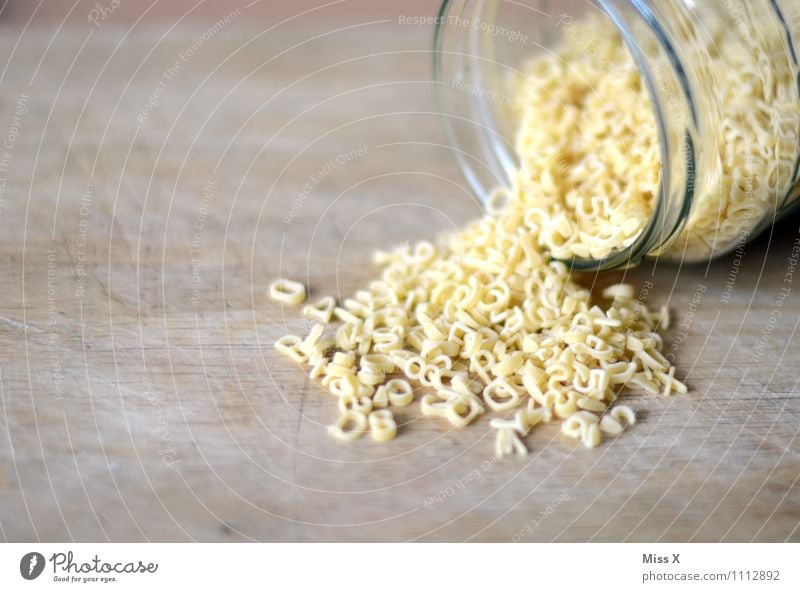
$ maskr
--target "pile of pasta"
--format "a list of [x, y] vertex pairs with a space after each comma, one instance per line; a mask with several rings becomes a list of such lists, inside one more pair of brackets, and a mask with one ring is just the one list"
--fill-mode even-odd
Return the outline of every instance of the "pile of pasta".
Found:
[[[636, 420], [632, 408], [614, 404], [622, 389], [654, 393], [687, 392], [660, 350], [663, 342], [657, 331], [668, 323], [667, 309], [651, 310], [635, 297], [631, 284], [610, 285], [597, 297], [573, 279], [564, 263], [552, 260], [539, 246], [541, 227], [522, 205], [513, 202], [433, 244], [426, 241], [375, 255], [375, 261], [382, 269], [377, 279], [339, 304], [330, 296], [303, 307], [302, 313], [316, 322], [307, 335], [287, 335], [276, 341], [277, 350], [311, 369], [309, 375], [334, 396], [341, 414], [329, 432], [341, 440], [352, 440], [369, 432], [376, 441], [390, 440], [398, 432], [394, 411], [418, 401], [422, 414], [462, 429], [490, 413], [489, 425], [496, 430], [496, 456], [528, 452], [521, 438], [538, 424], [560, 419], [562, 432], [593, 448], [606, 436], [616, 436]], [[274, 299], [298, 305], [307, 298], [304, 285], [281, 279], [270, 288]]]
[[649, 220], [659, 188], [660, 158], [656, 125], [651, 104], [635, 64], [621, 38], [609, 23], [598, 18], [588, 18], [573, 25], [572, 34], [565, 35], [558, 55], [544, 54], [528, 63], [514, 91], [514, 103], [520, 116], [515, 143], [519, 161], [511, 192], [512, 198], [528, 207], [528, 217], [540, 227], [539, 245], [559, 259], [587, 258], [600, 259], [633, 243]]
[[[336, 398], [340, 416], [328, 431], [337, 438], [350, 441], [369, 433], [377, 442], [395, 438], [398, 428], [395, 412], [416, 403], [422, 414], [460, 429], [482, 420], [495, 430], [495, 455], [527, 454], [523, 437], [539, 424], [560, 420], [562, 432], [591, 448], [636, 422], [634, 410], [617, 402], [620, 393], [684, 394], [687, 390], [662, 352], [661, 330], [670, 323], [667, 309], [653, 310], [635, 296], [633, 286], [617, 283], [596, 294], [584, 287], [560, 259], [601, 258], [632, 244], [647, 225], [658, 197], [661, 170], [657, 130], [650, 99], [634, 63], [617, 31], [604, 20], [588, 18], [570, 28], [559, 51], [532, 59], [515, 90], [514, 100], [522, 114], [516, 141], [520, 162], [510, 188], [497, 190], [487, 203], [487, 214], [460, 231], [374, 255], [379, 277], [341, 303], [329, 296], [304, 307], [302, 313], [316, 322], [307, 335], [286, 335], [276, 343], [277, 350], [310, 368], [310, 376]], [[686, 49], [706, 62], [720, 101], [717, 140], [701, 147], [717, 165], [704, 172], [689, 218], [670, 251], [694, 260], [723, 251], [773, 213], [791, 189], [794, 165], [799, 156], [798, 127], [800, 105], [782, 39], [772, 29], [755, 27], [748, 36], [731, 34], [731, 24], [709, 13], [702, 20], [708, 45]], [[306, 300], [305, 286], [281, 279], [270, 288], [274, 299], [298, 305]]]
[[[614, 26], [600, 15], [587, 15], [567, 28], [557, 52], [540, 55], [526, 64], [512, 91], [516, 110], [520, 115], [515, 143], [520, 162], [511, 189], [513, 198], [527, 205], [542, 228], [539, 244], [558, 259], [601, 258], [631, 245], [645, 228], [658, 198], [661, 169], [657, 129], [650, 97], [632, 57]], [[713, 133], [702, 133], [702, 145], [697, 147], [704, 157], [690, 215], [683, 229], [665, 253], [688, 260], [704, 260], [732, 249], [762, 222], [770, 221], [792, 188], [795, 163], [800, 159], [800, 101], [783, 31], [774, 24], [771, 10], [753, 13], [744, 33], [711, 2], [693, 7], [702, 30], [683, 31], [687, 38], [680, 43], [686, 62], [692, 64], [700, 79], [695, 83], [713, 94], [714, 104], [698, 106], [713, 113], [707, 126]], [[673, 67], [668, 64], [656, 64], [655, 69]]]

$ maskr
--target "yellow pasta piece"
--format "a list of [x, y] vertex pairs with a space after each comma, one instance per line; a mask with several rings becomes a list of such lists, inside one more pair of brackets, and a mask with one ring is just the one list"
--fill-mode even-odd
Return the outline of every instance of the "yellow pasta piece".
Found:
[[595, 414], [585, 411], [578, 411], [573, 414], [562, 423], [561, 429], [562, 433], [575, 438], [582, 437], [588, 426], [599, 422], [600, 418]]
[[661, 374], [660, 379], [664, 386], [663, 395], [666, 396], [670, 396], [673, 390], [680, 393], [686, 393], [688, 389], [684, 384], [674, 378], [675, 367], [670, 367], [667, 375]]
[[500, 357], [500, 361], [491, 368], [492, 374], [496, 377], [506, 377], [517, 371], [524, 364], [524, 354], [520, 351], [516, 351], [510, 354], [505, 354]]
[[608, 412], [610, 416], [619, 422], [624, 427], [625, 427], [635, 424], [636, 418], [633, 409], [626, 405], [617, 405]]
[[335, 300], [332, 296], [327, 296], [315, 303], [307, 305], [302, 310], [303, 315], [320, 321], [323, 323], [329, 323], [331, 319], [333, 311], [335, 307]]
[[328, 359], [322, 358], [315, 362], [309, 374], [309, 379], [314, 380], [320, 378], [324, 376], [328, 363]]
[[557, 391], [553, 407], [555, 415], [560, 418], [565, 418], [570, 416], [576, 412], [578, 408], [577, 402], [579, 398], [577, 393], [574, 391]]
[[450, 398], [445, 408], [445, 416], [451, 423], [454, 427], [466, 427], [476, 418], [484, 412], [483, 406], [478, 398], [472, 394], [464, 394], [460, 393]]
[[520, 402], [520, 393], [503, 379], [496, 379], [487, 385], [483, 391], [483, 398], [487, 405], [495, 412], [505, 412], [518, 406]]
[[372, 398], [372, 406], [375, 408], [386, 408], [389, 404], [389, 397], [386, 385], [381, 385], [377, 387]]
[[362, 384], [370, 386], [374, 386], [382, 384], [385, 379], [385, 373], [381, 370], [375, 370], [366, 368], [361, 370], [357, 373], [357, 377]]
[[392, 372], [395, 370], [395, 363], [389, 355], [383, 354], [368, 354], [360, 357], [359, 364], [362, 369], [368, 369], [376, 371], [381, 371], [385, 373]]
[[270, 285], [269, 292], [272, 299], [281, 302], [294, 305], [302, 303], [306, 297], [306, 288], [302, 283], [285, 279], [278, 279]]
[[305, 363], [308, 359], [308, 355], [303, 352], [300, 348], [302, 341], [300, 337], [292, 335], [287, 335], [282, 337], [275, 342], [275, 346], [277, 350], [299, 363]]
[[528, 454], [527, 449], [521, 441], [519, 437], [513, 429], [507, 428], [500, 428], [496, 430], [495, 451], [495, 455], [499, 460], [512, 454], [516, 454], [520, 456], [524, 456]]
[[464, 374], [460, 373], [453, 375], [450, 382], [450, 389], [465, 394], [477, 394], [481, 393], [483, 389], [477, 381], [472, 380]]
[[577, 402], [577, 407], [583, 409], [594, 412], [601, 413], [605, 411], [607, 407], [602, 401], [586, 396], [578, 399]]
[[419, 356], [412, 356], [406, 360], [403, 367], [405, 375], [409, 378], [416, 380], [421, 381], [427, 365], [424, 359]]
[[585, 446], [591, 448], [597, 446], [602, 440], [602, 434], [599, 425], [596, 423], [591, 423], [584, 428], [581, 434], [582, 441]]
[[334, 307], [333, 311], [333, 315], [338, 319], [346, 323], [349, 323], [355, 325], [362, 323], [362, 319], [358, 316], [352, 312], [344, 308], [340, 307]]
[[346, 323], [337, 329], [335, 339], [335, 345], [344, 350], [351, 350], [358, 346], [360, 334], [360, 322], [358, 323]]
[[420, 403], [420, 408], [423, 415], [445, 417], [447, 416], [447, 408], [449, 407], [451, 400], [460, 396], [461, 394], [442, 390], [444, 391], [438, 391], [434, 394], [429, 393], [422, 396]]
[[620, 434], [624, 429], [621, 423], [616, 419], [610, 415], [603, 415], [600, 420], [599, 424], [601, 431], [605, 434], [612, 436], [616, 436]]
[[354, 367], [356, 358], [352, 352], [347, 353], [343, 352], [336, 352], [332, 359], [332, 363], [344, 368], [351, 369]]
[[376, 441], [383, 442], [393, 439], [396, 435], [397, 431], [397, 426], [392, 413], [386, 409], [372, 411], [368, 417], [368, 421], [372, 438]]
[[331, 344], [322, 342], [321, 338], [324, 330], [324, 326], [320, 324], [316, 324], [312, 328], [308, 336], [298, 345], [298, 349], [310, 357], [315, 353], [324, 354], [327, 349], [329, 349], [330, 345]]
[[386, 383], [385, 387], [388, 394], [389, 401], [392, 406], [402, 407], [408, 405], [413, 401], [414, 395], [412, 387], [406, 380], [400, 379], [392, 379]]
[[328, 430], [330, 434], [338, 439], [345, 441], [352, 441], [362, 436], [367, 431], [367, 417], [364, 413], [353, 410], [347, 410], [341, 414], [334, 425], [329, 426]]

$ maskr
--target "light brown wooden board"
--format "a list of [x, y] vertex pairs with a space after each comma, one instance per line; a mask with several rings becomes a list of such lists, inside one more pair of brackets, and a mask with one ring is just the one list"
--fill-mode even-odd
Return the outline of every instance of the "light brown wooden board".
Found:
[[[335, 402], [271, 346], [278, 335], [308, 326], [296, 311], [268, 301], [264, 290], [279, 274], [307, 282], [313, 295], [346, 295], [372, 278], [371, 250], [436, 235], [479, 214], [445, 140], [430, 80], [431, 29], [368, 24], [339, 31], [281, 26], [269, 32], [236, 24], [203, 43], [169, 81], [164, 73], [204, 30], [139, 30], [127, 37], [124, 29], [38, 29], [0, 33], [0, 53], [7, 62], [0, 85], [0, 137], [11, 129], [21, 95], [29, 95], [11, 150], [0, 215], [0, 278], [3, 288], [0, 327], [0, 536], [7, 541], [226, 541], [465, 541], [769, 541], [800, 540], [798, 313], [797, 274], [786, 284], [787, 260], [798, 235], [796, 218], [748, 247], [740, 265], [732, 255], [708, 265], [679, 266], [649, 262], [632, 271], [585, 278], [589, 283], [654, 282], [647, 300], [671, 307], [677, 327], [664, 336], [691, 394], [670, 398], [630, 397], [640, 422], [618, 439], [589, 451], [560, 436], [556, 425], [539, 428], [528, 439], [530, 457], [495, 463], [487, 419], [461, 432], [408, 412], [397, 439], [381, 446], [365, 439], [348, 446], [329, 439], [324, 429], [336, 416]], [[783, 287], [792, 289], [775, 324], [768, 321]], [[151, 112], [137, 121], [161, 80], [166, 83]], [[307, 182], [311, 189], [287, 224], [293, 204]], [[337, 156], [361, 149], [367, 153], [337, 164]], [[209, 180], [213, 199], [202, 199]]]

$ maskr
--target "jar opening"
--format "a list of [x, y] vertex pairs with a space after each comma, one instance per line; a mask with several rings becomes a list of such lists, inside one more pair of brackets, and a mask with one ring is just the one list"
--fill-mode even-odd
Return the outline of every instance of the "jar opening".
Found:
[[[507, 2], [470, 2], [451, 0], [443, 4], [436, 36], [436, 73], [439, 89], [440, 110], [445, 114], [446, 128], [463, 169], [476, 194], [484, 201], [498, 185], [531, 191], [547, 191], [555, 174], [563, 182], [554, 192], [571, 208], [591, 208], [591, 201], [602, 202], [604, 191], [639, 192], [627, 186], [624, 175], [592, 190], [593, 179], [580, 177], [586, 168], [614, 168], [614, 159], [648, 159], [655, 171], [647, 174], [647, 189], [618, 202], [631, 210], [608, 213], [608, 228], [600, 229], [619, 244], [603, 253], [602, 239], [591, 240], [591, 225], [564, 224], [563, 234], [584, 233], [587, 245], [575, 245], [570, 252], [553, 242], [552, 255], [578, 269], [594, 270], [624, 267], [638, 262], [673, 239], [687, 215], [694, 189], [694, 142], [690, 131], [695, 125], [690, 91], [669, 41], [647, 10], [628, 2], [601, 1], [591, 13], [578, 15], [560, 14]], [[646, 101], [647, 116], [637, 115], [615, 130], [598, 131], [603, 116], [611, 123], [641, 109]], [[640, 84], [642, 93], [625, 109], [619, 100], [626, 84]], [[603, 98], [616, 105], [618, 112], [585, 117], [579, 109], [604, 109]], [[615, 34], [627, 56], [622, 62], [617, 48], [607, 42]], [[642, 141], [645, 126], [650, 130], [649, 149]], [[637, 215], [636, 233], [625, 215]], [[531, 110], [526, 100], [535, 102], [538, 110]], [[556, 168], [539, 167], [538, 159]], [[552, 146], [542, 137], [550, 133]], [[571, 127], [563, 121], [578, 119]], [[621, 79], [617, 93], [615, 75]], [[569, 64], [569, 56], [580, 58]], [[643, 121], [649, 117], [653, 127]]]

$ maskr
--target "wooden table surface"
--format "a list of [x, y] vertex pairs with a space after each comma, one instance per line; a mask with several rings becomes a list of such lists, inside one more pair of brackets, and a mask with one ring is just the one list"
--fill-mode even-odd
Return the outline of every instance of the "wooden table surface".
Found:
[[[346, 295], [372, 279], [371, 250], [435, 235], [479, 215], [436, 117], [430, 61], [431, 29], [388, 23], [358, 23], [339, 29], [304, 28], [296, 23], [255, 29], [243, 14], [210, 35], [202, 27], [165, 29], [99, 27], [0, 31], [0, 189], [0, 308], [0, 538], [10, 541], [752, 541], [800, 541], [799, 290], [790, 259], [799, 236], [796, 217], [742, 250], [707, 265], [682, 266], [649, 262], [625, 276], [640, 289], [652, 282], [647, 300], [671, 307], [676, 324], [664, 341], [691, 393], [670, 398], [630, 396], [641, 421], [623, 436], [590, 451], [560, 436], [556, 425], [539, 428], [528, 438], [529, 457], [494, 462], [491, 432], [486, 419], [461, 432], [408, 411], [397, 439], [381, 446], [366, 439], [347, 445], [329, 439], [324, 428], [337, 416], [335, 402], [271, 346], [282, 333], [308, 326], [295, 309], [277, 306], [264, 291], [279, 274], [307, 282], [313, 295]], [[621, 279], [617, 272], [597, 279], [602, 283]]]

